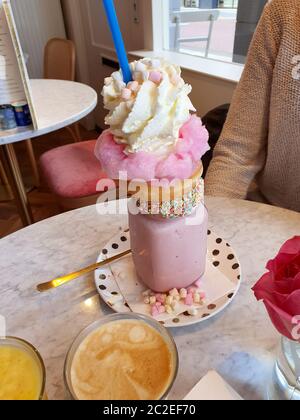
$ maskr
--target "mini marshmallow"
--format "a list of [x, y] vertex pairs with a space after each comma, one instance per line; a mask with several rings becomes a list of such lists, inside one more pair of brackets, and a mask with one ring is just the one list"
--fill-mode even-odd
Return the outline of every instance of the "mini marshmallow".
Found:
[[170, 305], [166, 305], [165, 307], [165, 311], [169, 314], [173, 314], [173, 310], [171, 306]]
[[155, 305], [151, 307], [151, 314], [153, 317], [157, 317], [159, 315], [159, 311]]
[[173, 300], [171, 304], [171, 307], [174, 309], [177, 304], [177, 301], [175, 300]]
[[133, 92], [137, 92], [137, 91], [139, 88], [139, 83], [136, 81], [131, 81], [133, 82], [129, 82], [127, 86], [127, 88], [131, 90]]
[[140, 61], [136, 63], [135, 70], [137, 72], [143, 72], [147, 71], [147, 66], [141, 62]]
[[206, 293], [204, 292], [200, 292], [200, 297], [202, 300], [206, 298]]
[[169, 292], [170, 297], [171, 296], [174, 297], [179, 295], [179, 293], [177, 289], [175, 288], [173, 289]]
[[149, 297], [145, 297], [144, 302], [146, 304], [150, 304], [150, 298]]
[[155, 296], [151, 296], [150, 299], [150, 304], [153, 305], [156, 303], [156, 297]]
[[159, 69], [161, 66], [161, 61], [158, 59], [153, 59], [152, 58], [151, 63], [152, 68], [157, 69]]
[[198, 314], [198, 310], [194, 308], [189, 310], [188, 309], [188, 314], [192, 316], [197, 316]]
[[161, 305], [163, 306], [161, 306], [158, 308], [159, 314], [165, 313], [166, 311], [165, 306]]
[[171, 305], [173, 301], [173, 297], [171, 296], [167, 296], [165, 303], [168, 305]]
[[141, 294], [145, 297], [150, 296], [151, 292], [151, 290], [149, 289], [145, 291]]
[[124, 88], [121, 93], [121, 96], [123, 100], [129, 100], [131, 97], [132, 91], [130, 89], [126, 88]]
[[162, 78], [162, 74], [158, 71], [151, 71], [149, 75], [149, 80], [156, 84], [159, 84], [161, 82]]
[[189, 286], [191, 287], [188, 287], [187, 292], [188, 290], [188, 294], [196, 292], [196, 288], [193, 286]]
[[155, 304], [158, 309], [161, 305], [162, 307], [162, 303], [160, 302], [156, 302], [156, 304]]
[[200, 294], [198, 293], [194, 293], [193, 298], [194, 302], [196, 303], [200, 303], [201, 299]]
[[185, 299], [185, 305], [192, 306], [194, 302], [193, 298], [193, 294], [191, 293], [189, 293]]
[[156, 298], [157, 302], [159, 302], [163, 304], [164, 302], [165, 304], [166, 296], [162, 294], [156, 294]]
[[187, 295], [187, 290], [185, 288], [181, 288], [183, 289], [180, 289], [180, 297], [183, 299], [185, 299]]

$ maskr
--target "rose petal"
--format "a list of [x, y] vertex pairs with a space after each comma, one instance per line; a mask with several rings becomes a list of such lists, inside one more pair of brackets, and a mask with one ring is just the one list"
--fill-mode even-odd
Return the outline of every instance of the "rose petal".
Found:
[[273, 292], [272, 295], [271, 299], [267, 299], [275, 305], [281, 308], [283, 308], [283, 306], [287, 300], [287, 299], [289, 296], [289, 294], [285, 294], [276, 292]]
[[272, 302], [273, 300], [272, 292], [276, 292], [276, 284], [273, 277], [273, 274], [269, 272], [270, 273], [265, 273], [255, 285], [252, 289], [255, 294], [257, 300], [270, 299]]
[[299, 272], [292, 281], [292, 285], [291, 286], [292, 290], [296, 290], [300, 289], [300, 272]]
[[295, 236], [289, 240], [285, 242], [285, 243], [280, 249], [276, 257], [268, 262], [266, 268], [270, 271], [276, 273], [276, 279], [280, 279], [283, 274], [281, 270], [285, 268], [288, 264], [296, 258], [300, 256], [300, 236]]
[[276, 256], [275, 259], [271, 260], [267, 263], [266, 268], [270, 271], [274, 273], [276, 273], [276, 278], [281, 273], [283, 273], [283, 271], [287, 264], [291, 262], [295, 257], [295, 255], [291, 254], [287, 254], [281, 253]]
[[274, 286], [277, 292], [284, 294], [289, 294], [296, 290], [300, 289], [300, 273], [294, 278], [285, 278], [282, 280], [275, 281], [275, 286]]
[[293, 317], [292, 317], [271, 302], [265, 299], [264, 303], [268, 312], [272, 322], [275, 327], [279, 333], [292, 340], [293, 340], [292, 333], [292, 331], [295, 325], [292, 323]]
[[285, 301], [279, 304], [282, 310], [286, 312], [293, 317], [296, 316], [300, 316], [300, 290], [297, 290], [293, 292], [285, 299]]
[[287, 241], [281, 248], [279, 252], [280, 253], [290, 254], [294, 255], [298, 253], [300, 253], [300, 236], [294, 236], [294, 237]]

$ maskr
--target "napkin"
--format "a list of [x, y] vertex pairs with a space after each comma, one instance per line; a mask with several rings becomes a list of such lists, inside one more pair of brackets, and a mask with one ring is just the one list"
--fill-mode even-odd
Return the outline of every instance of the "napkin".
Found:
[[[141, 283], [137, 276], [132, 258], [132, 256], [127, 256], [113, 263], [110, 268], [122, 294], [130, 308], [133, 312], [147, 315], [150, 316], [150, 305], [144, 303], [143, 292], [147, 290], [147, 287]], [[208, 260], [207, 261], [206, 271], [202, 279], [201, 290], [205, 291], [206, 297], [204, 303], [207, 306], [235, 290], [235, 285]], [[203, 305], [195, 304], [192, 306], [187, 306], [182, 301], [178, 303], [176, 310], [171, 314], [161, 314], [155, 318], [159, 321], [166, 321], [194, 308], [199, 309], [203, 308]]]
[[185, 400], [202, 400], [243, 400], [239, 394], [227, 383], [225, 381], [218, 373], [214, 371], [210, 371], [205, 377], [201, 379], [198, 383], [184, 399]]

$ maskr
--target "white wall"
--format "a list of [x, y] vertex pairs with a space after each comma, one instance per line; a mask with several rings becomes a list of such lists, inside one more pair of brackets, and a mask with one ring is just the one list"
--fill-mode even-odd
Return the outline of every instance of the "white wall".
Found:
[[29, 55], [28, 67], [28, 71], [31, 78], [43, 78], [43, 64], [44, 48], [48, 40], [54, 37], [66, 37], [60, 0], [11, 0], [13, 10], [23, 50]]

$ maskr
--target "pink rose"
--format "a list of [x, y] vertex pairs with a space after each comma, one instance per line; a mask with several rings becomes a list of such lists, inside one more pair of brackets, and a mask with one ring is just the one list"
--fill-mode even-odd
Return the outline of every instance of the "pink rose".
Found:
[[300, 341], [300, 246], [300, 236], [295, 236], [284, 244], [276, 257], [267, 264], [268, 273], [264, 274], [253, 289], [257, 300], [263, 300], [272, 321], [277, 330], [283, 335], [292, 340], [296, 341]]

